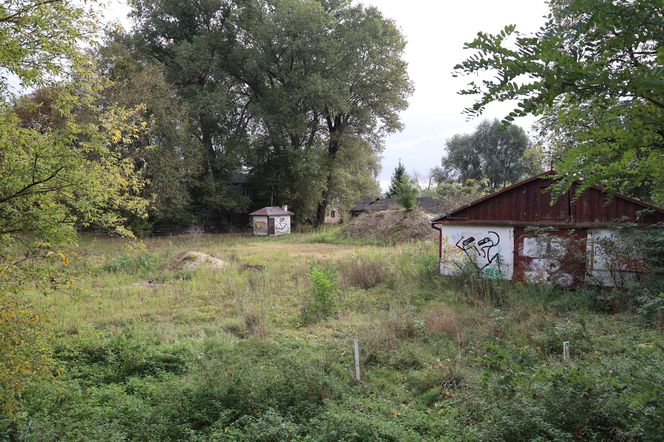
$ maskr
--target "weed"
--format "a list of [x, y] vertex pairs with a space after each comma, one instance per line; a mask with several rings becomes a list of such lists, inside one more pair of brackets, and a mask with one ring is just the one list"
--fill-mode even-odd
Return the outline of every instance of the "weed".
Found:
[[303, 324], [308, 325], [330, 317], [336, 313], [337, 305], [334, 297], [338, 284], [338, 275], [335, 269], [316, 264], [311, 266], [309, 273], [309, 278], [311, 286], [311, 292], [310, 296], [305, 302], [301, 311], [301, 319]]

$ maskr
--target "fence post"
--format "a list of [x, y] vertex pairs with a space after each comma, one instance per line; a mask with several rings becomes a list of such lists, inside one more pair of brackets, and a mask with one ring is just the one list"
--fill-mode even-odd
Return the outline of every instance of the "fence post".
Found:
[[353, 340], [354, 357], [355, 377], [357, 382], [361, 382], [360, 372], [359, 351], [359, 344], [357, 339]]

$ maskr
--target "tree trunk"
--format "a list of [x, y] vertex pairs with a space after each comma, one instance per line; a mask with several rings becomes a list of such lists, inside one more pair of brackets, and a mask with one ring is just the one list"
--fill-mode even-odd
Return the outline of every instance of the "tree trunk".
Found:
[[330, 137], [328, 143], [328, 152], [327, 167], [328, 173], [326, 179], [326, 185], [320, 202], [317, 207], [315, 225], [317, 227], [323, 224], [324, 222], [328, 204], [329, 204], [331, 183], [333, 178], [333, 171], [337, 154], [341, 144], [342, 126], [340, 117], [335, 117], [334, 124], [328, 122], [330, 134]]
[[210, 178], [214, 180], [217, 176], [216, 165], [216, 153], [213, 145], [212, 134], [208, 127], [210, 123], [209, 119], [203, 114], [199, 115], [200, 126], [201, 124], [202, 143], [204, 146], [206, 153], [208, 174]]

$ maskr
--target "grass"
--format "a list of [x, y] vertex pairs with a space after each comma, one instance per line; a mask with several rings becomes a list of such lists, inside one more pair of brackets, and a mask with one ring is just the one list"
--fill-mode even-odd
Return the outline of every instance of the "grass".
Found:
[[[435, 243], [413, 243], [397, 246], [344, 242], [335, 229], [280, 238], [256, 238], [239, 235], [205, 235], [147, 239], [139, 248], [116, 239], [87, 236], [70, 253], [73, 262], [65, 269], [67, 282], [53, 287], [29, 286], [20, 293], [26, 303], [51, 317], [54, 354], [53, 377], [34, 382], [25, 390], [18, 419], [19, 436], [27, 440], [413, 440], [600, 439], [618, 435], [625, 440], [655, 440], [661, 432], [662, 398], [655, 394], [664, 362], [664, 338], [629, 312], [610, 314], [592, 310], [584, 292], [565, 292], [545, 287], [512, 286], [500, 307], [438, 276]], [[186, 251], [202, 251], [227, 262], [222, 269], [179, 270], [172, 260]], [[316, 289], [332, 296], [335, 309], [303, 319], [303, 307], [310, 305]], [[358, 338], [361, 346], [362, 384], [354, 383], [351, 340]], [[564, 365], [560, 356], [563, 339], [571, 342], [572, 361]], [[571, 417], [559, 411], [583, 409]]]

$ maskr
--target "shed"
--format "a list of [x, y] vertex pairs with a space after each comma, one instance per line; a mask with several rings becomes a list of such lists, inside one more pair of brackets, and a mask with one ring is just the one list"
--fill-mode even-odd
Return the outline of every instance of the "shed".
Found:
[[633, 223], [644, 228], [656, 226], [664, 221], [664, 210], [621, 194], [609, 195], [596, 185], [575, 197], [578, 183], [561, 195], [552, 206], [551, 186], [556, 183], [553, 170], [527, 179], [470, 203], [432, 221], [432, 227], [439, 230], [440, 274], [453, 275], [469, 264], [485, 276], [502, 279], [536, 282], [550, 282], [563, 286], [570, 286], [586, 283], [609, 286], [615, 285], [615, 261], [621, 262], [618, 270], [623, 277], [638, 276], [639, 262], [616, 260], [601, 249], [603, 240], [616, 238], [616, 223]]
[[291, 228], [291, 218], [294, 214], [288, 211], [288, 206], [284, 206], [282, 207], [265, 207], [250, 214], [252, 218], [253, 234], [257, 236], [278, 236], [290, 234]]

